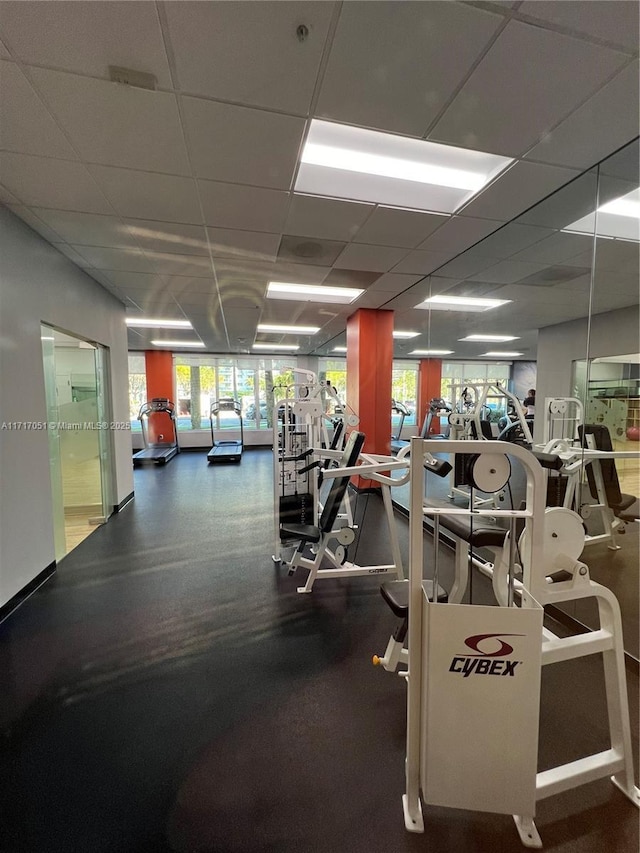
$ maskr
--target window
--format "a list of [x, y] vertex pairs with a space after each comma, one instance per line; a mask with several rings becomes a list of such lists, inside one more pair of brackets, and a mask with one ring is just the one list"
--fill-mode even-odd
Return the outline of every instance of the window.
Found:
[[[510, 379], [511, 363], [505, 362], [473, 362], [469, 363], [455, 362], [442, 362], [441, 396], [455, 407], [467, 386], [478, 385], [488, 382], [499, 383], [504, 387], [508, 388]], [[504, 397], [489, 396], [487, 400], [487, 404], [491, 410], [489, 420], [497, 421], [506, 414]]]
[[131, 423], [132, 431], [141, 431], [141, 425], [138, 419], [138, 415], [141, 407], [147, 399], [145, 359], [143, 355], [128, 355], [129, 384], [129, 416]]
[[[415, 425], [417, 421], [416, 408], [417, 410], [418, 367], [415, 361], [394, 361], [392, 375], [392, 398], [406, 406], [410, 414], [406, 414], [403, 424], [405, 426]], [[402, 416], [392, 412], [392, 425], [394, 429], [399, 425]]]

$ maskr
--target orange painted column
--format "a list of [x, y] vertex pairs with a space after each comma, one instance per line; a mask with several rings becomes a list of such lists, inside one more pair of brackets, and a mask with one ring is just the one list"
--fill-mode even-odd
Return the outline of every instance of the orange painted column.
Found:
[[[441, 397], [441, 385], [442, 359], [422, 359], [419, 364], [418, 379], [418, 393], [419, 409], [424, 420], [431, 399]], [[437, 418], [432, 422], [430, 432], [433, 434], [440, 434], [440, 422]], [[422, 421], [417, 425], [422, 428]]]
[[[145, 351], [145, 365], [147, 396], [147, 401], [156, 397], [173, 399], [173, 353], [164, 351]], [[171, 434], [171, 427], [169, 422], [169, 416], [165, 413], [154, 413], [149, 417], [148, 422], [149, 441], [153, 443], [157, 441], [169, 441]]]
[[[392, 311], [368, 309], [361, 309], [347, 319], [347, 403], [358, 414], [360, 421], [357, 429], [365, 434], [364, 452], [377, 454], [390, 454], [393, 347], [393, 331], [394, 315]], [[361, 488], [370, 487], [379, 488], [374, 482], [358, 478], [356, 485]]]

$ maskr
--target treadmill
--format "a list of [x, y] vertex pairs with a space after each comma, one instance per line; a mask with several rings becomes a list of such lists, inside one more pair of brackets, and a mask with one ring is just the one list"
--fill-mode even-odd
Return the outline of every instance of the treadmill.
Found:
[[401, 439], [403, 425], [406, 417], [411, 414], [410, 410], [401, 402], [392, 399], [392, 412], [400, 415], [400, 420], [397, 431], [397, 434], [391, 436], [391, 451], [393, 455], [396, 455], [401, 449], [409, 444], [409, 441]]
[[[210, 409], [210, 419], [212, 447], [207, 456], [208, 463], [234, 462], [240, 462], [243, 451], [243, 423], [241, 402], [230, 397], [226, 397], [212, 402]], [[238, 417], [240, 426], [240, 439], [220, 440], [215, 440], [213, 424], [221, 412], [231, 412]]]
[[[146, 464], [165, 464], [173, 458], [179, 451], [175, 405], [167, 398], [154, 398], [142, 404], [138, 416], [141, 426], [144, 448], [133, 455], [133, 463], [135, 467]], [[151, 415], [156, 415], [162, 413], [167, 413], [170, 431], [170, 440], [166, 440], [163, 434], [158, 435], [159, 441], [153, 442], [149, 440], [148, 420]]]

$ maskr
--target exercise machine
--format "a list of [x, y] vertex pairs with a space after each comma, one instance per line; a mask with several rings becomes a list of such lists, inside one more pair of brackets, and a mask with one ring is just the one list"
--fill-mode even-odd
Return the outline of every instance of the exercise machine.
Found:
[[401, 438], [402, 434], [402, 430], [406, 417], [411, 415], [411, 413], [407, 406], [403, 403], [392, 399], [392, 412], [401, 415], [396, 433], [391, 435], [391, 452], [396, 455], [402, 448], [406, 447], [409, 443], [408, 441]]
[[[138, 416], [141, 426], [144, 448], [133, 455], [133, 463], [135, 467], [146, 464], [153, 464], [164, 465], [174, 457], [180, 450], [178, 440], [175, 405], [167, 398], [154, 398], [142, 404]], [[168, 420], [169, 440], [165, 440], [165, 434], [157, 432], [157, 416], [166, 414]], [[155, 424], [154, 428], [157, 434], [157, 440], [150, 441], [149, 419], [153, 416]]]
[[[225, 397], [211, 403], [210, 410], [210, 424], [212, 443], [212, 447], [207, 455], [207, 463], [241, 462], [243, 450], [243, 423], [241, 402], [229, 397]], [[239, 419], [240, 435], [239, 439], [216, 440], [214, 434], [214, 417], [217, 421], [221, 413], [231, 413]]]
[[[421, 802], [437, 806], [512, 814], [523, 846], [542, 847], [535, 823], [536, 802], [607, 776], [639, 808], [640, 790], [635, 786], [620, 610], [612, 591], [590, 580], [588, 567], [579, 559], [585, 537], [580, 516], [564, 508], [546, 509], [541, 463], [526, 448], [502, 442], [426, 442], [415, 438], [411, 447], [410, 556], [408, 607], [408, 671], [403, 673], [408, 687], [406, 775], [403, 808], [406, 828], [414, 833], [425, 831]], [[470, 473], [479, 489], [503, 488], [511, 458], [517, 459], [526, 473], [526, 498], [522, 509], [497, 511], [470, 508], [456, 511], [473, 521], [500, 515], [509, 528], [503, 546], [507, 554], [501, 597], [497, 607], [438, 602], [438, 579], [435, 573], [431, 590], [423, 583], [425, 516], [432, 518], [436, 549], [442, 517], [453, 512], [425, 499], [423, 456], [424, 452], [471, 453]], [[601, 653], [608, 710], [609, 748], [539, 772], [537, 768], [541, 667]], [[588, 598], [596, 599], [600, 628], [577, 636], [559, 637], [543, 626], [543, 607]], [[518, 536], [517, 524], [525, 526]]]

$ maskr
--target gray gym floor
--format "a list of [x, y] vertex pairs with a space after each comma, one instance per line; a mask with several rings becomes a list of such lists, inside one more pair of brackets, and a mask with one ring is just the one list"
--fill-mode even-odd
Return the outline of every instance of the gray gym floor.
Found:
[[[425, 808], [426, 834], [411, 835], [404, 830], [401, 802], [404, 781], [405, 685], [402, 679], [371, 666], [371, 654], [382, 653], [396, 621], [380, 597], [376, 577], [321, 581], [307, 597], [295, 593], [304, 576], [291, 578], [272, 562], [272, 472], [270, 451], [249, 450], [238, 465], [207, 466], [205, 454], [183, 453], [166, 466], [135, 471], [136, 501], [62, 560], [57, 574], [0, 626], [0, 716], [4, 761], [0, 781], [2, 850], [8, 853], [344, 853], [490, 853], [523, 850], [510, 816]], [[608, 746], [601, 664], [589, 658], [544, 669], [540, 750], [540, 769]], [[546, 850], [563, 853], [638, 853], [639, 813], [607, 779], [539, 803], [536, 822]], [[358, 562], [387, 560], [380, 499], [359, 496], [358, 513], [365, 512]], [[633, 733], [638, 733], [638, 678], [628, 674]], [[406, 521], [399, 520], [403, 550], [407, 554]], [[487, 594], [478, 578], [474, 595]], [[443, 581], [451, 568], [444, 557]]]

